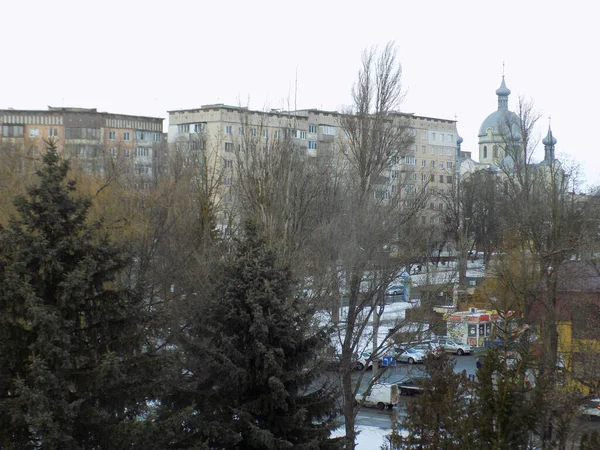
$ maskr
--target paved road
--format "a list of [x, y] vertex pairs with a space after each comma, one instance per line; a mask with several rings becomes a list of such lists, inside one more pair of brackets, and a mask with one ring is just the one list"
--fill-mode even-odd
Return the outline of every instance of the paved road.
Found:
[[[370, 408], [362, 407], [357, 416], [357, 424], [372, 426], [391, 431], [393, 421], [405, 416], [405, 405], [409, 402], [414, 401], [416, 397], [411, 397], [401, 396], [399, 405], [391, 410], [385, 410], [381, 411], [375, 408]], [[387, 369], [382, 378], [382, 382], [389, 383], [396, 383], [406, 378], [419, 375], [425, 370], [423, 364], [413, 365], [400, 364], [396, 367]], [[573, 426], [574, 435], [570, 440], [567, 448], [575, 450], [580, 448], [579, 443], [581, 435], [595, 431], [600, 432], [600, 420], [592, 420], [585, 418], [578, 418]], [[468, 375], [475, 375], [476, 371], [476, 359], [478, 355], [455, 356], [452, 357], [455, 362], [455, 372], [460, 372], [465, 369]], [[368, 382], [372, 372], [367, 371], [364, 375], [361, 386], [365, 390]]]
[[[402, 396], [400, 404], [391, 411], [387, 410], [381, 411], [374, 408], [362, 407], [357, 416], [357, 423], [363, 425], [368, 425], [391, 430], [391, 425], [394, 415], [399, 418], [405, 414], [403, 405], [412, 400], [412, 398]], [[424, 364], [417, 364], [411, 365], [399, 363], [396, 367], [387, 368], [379, 381], [383, 383], [397, 383], [407, 378], [422, 375], [425, 369]], [[455, 363], [455, 372], [460, 372], [466, 370], [467, 374], [475, 375], [476, 369], [476, 359], [477, 355], [451, 356]], [[363, 378], [361, 384], [361, 392], [366, 389], [371, 377], [371, 372], [370, 370], [363, 374]], [[354, 375], [358, 378], [361, 375], [358, 372]]]

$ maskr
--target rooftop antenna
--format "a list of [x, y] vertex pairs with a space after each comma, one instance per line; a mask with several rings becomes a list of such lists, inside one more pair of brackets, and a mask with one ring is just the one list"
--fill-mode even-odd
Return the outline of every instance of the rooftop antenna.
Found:
[[456, 123], [457, 121], [457, 115], [455, 112], [454, 117]]
[[502, 66], [502, 76], [504, 79], [505, 75], [505, 61], [503, 61]]
[[551, 126], [551, 115], [548, 116], [549, 124], [549, 129]]

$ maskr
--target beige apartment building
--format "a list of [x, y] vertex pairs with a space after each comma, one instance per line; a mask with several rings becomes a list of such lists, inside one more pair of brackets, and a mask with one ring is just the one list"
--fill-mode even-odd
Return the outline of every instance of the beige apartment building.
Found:
[[[291, 137], [310, 157], [331, 152], [342, 145], [346, 135], [340, 125], [340, 113], [315, 109], [288, 111], [275, 110], [259, 111], [221, 104], [213, 104], [194, 109], [169, 111], [168, 141], [171, 146], [193, 147], [199, 135], [203, 136], [203, 143], [215, 153], [215, 162], [223, 166], [226, 188], [233, 183], [235, 151], [241, 146], [245, 136], [267, 140]], [[387, 182], [378, 186], [373, 195], [383, 199], [392, 197], [397, 189], [411, 190], [424, 187], [432, 194], [430, 203], [420, 219], [423, 223], [437, 223], [442, 220], [439, 211], [447, 207], [438, 194], [440, 192], [449, 192], [452, 188], [457, 169], [458, 154], [456, 122], [452, 120], [398, 113], [397, 119], [407, 121], [416, 141], [403, 158], [398, 158], [385, 174]], [[232, 197], [229, 191], [224, 194], [225, 201], [230, 201]]]
[[106, 170], [114, 170], [117, 166], [124, 175], [133, 175], [133, 179], [137, 180], [137, 187], [147, 187], [159, 175], [160, 161], [166, 148], [166, 138], [163, 132], [163, 118], [157, 118], [99, 112], [95, 109], [60, 107], [48, 107], [48, 110], [0, 110], [0, 146], [7, 152], [22, 152], [26, 155], [34, 157], [45, 150], [48, 140], [54, 141], [59, 152], [69, 158], [73, 159], [85, 169], [101, 176], [106, 175]]

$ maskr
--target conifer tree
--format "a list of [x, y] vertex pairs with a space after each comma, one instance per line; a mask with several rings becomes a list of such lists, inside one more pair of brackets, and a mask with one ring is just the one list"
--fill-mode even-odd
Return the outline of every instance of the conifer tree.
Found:
[[238, 243], [236, 254], [216, 270], [216, 288], [212, 299], [206, 299], [206, 309], [199, 304], [197, 314], [189, 319], [191, 323], [182, 339], [181, 349], [185, 356], [185, 365], [180, 372], [182, 381], [174, 393], [162, 402], [159, 417], [166, 417], [165, 423], [182, 424], [178, 427], [161, 425], [163, 429], [170, 429], [169, 448], [254, 449], [314, 449], [337, 448], [339, 443], [328, 438], [337, 413], [335, 392], [318, 379], [318, 366], [315, 362], [316, 353], [325, 340], [322, 332], [313, 331], [309, 326], [310, 315], [294, 296], [290, 271], [278, 266], [274, 251], [268, 249], [253, 225], [246, 225], [244, 239]]
[[87, 449], [111, 448], [111, 434], [115, 425], [138, 419], [145, 410], [146, 380], [152, 373], [153, 360], [143, 350], [140, 331], [143, 320], [141, 296], [117, 283], [120, 272], [128, 263], [128, 256], [100, 231], [100, 226], [87, 223], [86, 219], [91, 200], [76, 196], [74, 182], [66, 180], [70, 165], [59, 157], [51, 142], [38, 175], [37, 183], [28, 188], [26, 195], [17, 197], [14, 202], [17, 212], [6, 228], [0, 229], [0, 448]]
[[474, 423], [475, 404], [471, 394], [471, 383], [465, 373], [454, 373], [454, 362], [449, 359], [447, 355], [443, 354], [439, 356], [430, 355], [427, 360], [426, 365], [427, 378], [424, 385], [423, 393], [413, 402], [407, 402], [407, 415], [401, 424], [406, 431], [405, 438], [396, 432], [389, 446], [393, 449], [420, 449], [424, 450], [455, 449], [474, 449], [476, 441]]

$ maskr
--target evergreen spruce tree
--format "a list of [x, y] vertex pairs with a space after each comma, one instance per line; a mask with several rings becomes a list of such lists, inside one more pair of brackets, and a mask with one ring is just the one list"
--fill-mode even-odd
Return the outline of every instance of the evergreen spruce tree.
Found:
[[111, 448], [111, 435], [116, 424], [137, 420], [145, 411], [146, 380], [151, 374], [149, 356], [142, 351], [141, 332], [141, 297], [128, 289], [118, 287], [117, 278], [128, 262], [126, 254], [99, 231], [101, 227], [88, 224], [86, 220], [90, 199], [76, 197], [74, 182], [66, 181], [70, 165], [61, 159], [51, 143], [38, 173], [39, 181], [14, 201], [18, 214], [6, 228], [0, 229], [0, 449], [92, 449]]
[[162, 402], [159, 417], [167, 418], [160, 427], [169, 432], [169, 448], [252, 449], [339, 449], [339, 442], [328, 439], [337, 413], [335, 392], [318, 378], [316, 353], [325, 341], [324, 333], [312, 331], [309, 325], [310, 315], [292, 292], [291, 274], [287, 269], [278, 267], [274, 251], [268, 250], [253, 225], [246, 225], [244, 239], [238, 243], [237, 253], [214, 272], [218, 278], [213, 299], [192, 318], [181, 346], [185, 356], [185, 366], [180, 372], [184, 383], [169, 397]]
[[528, 383], [528, 373], [532, 363], [531, 356], [527, 352], [511, 353], [501, 349], [489, 349], [485, 354], [482, 365], [477, 371], [476, 397], [478, 405], [476, 417], [478, 448], [485, 449], [527, 449], [541, 417], [542, 410], [541, 403], [536, 390]]
[[426, 362], [427, 381], [423, 393], [416, 398], [414, 402], [407, 402], [407, 415], [401, 424], [406, 431], [406, 437], [402, 437], [402, 433], [393, 433], [389, 448], [396, 449], [447, 450], [454, 449], [477, 449], [474, 420], [475, 404], [472, 395], [472, 384], [464, 373], [454, 373], [454, 362], [450, 360], [446, 354], [438, 356], [430, 355]]

